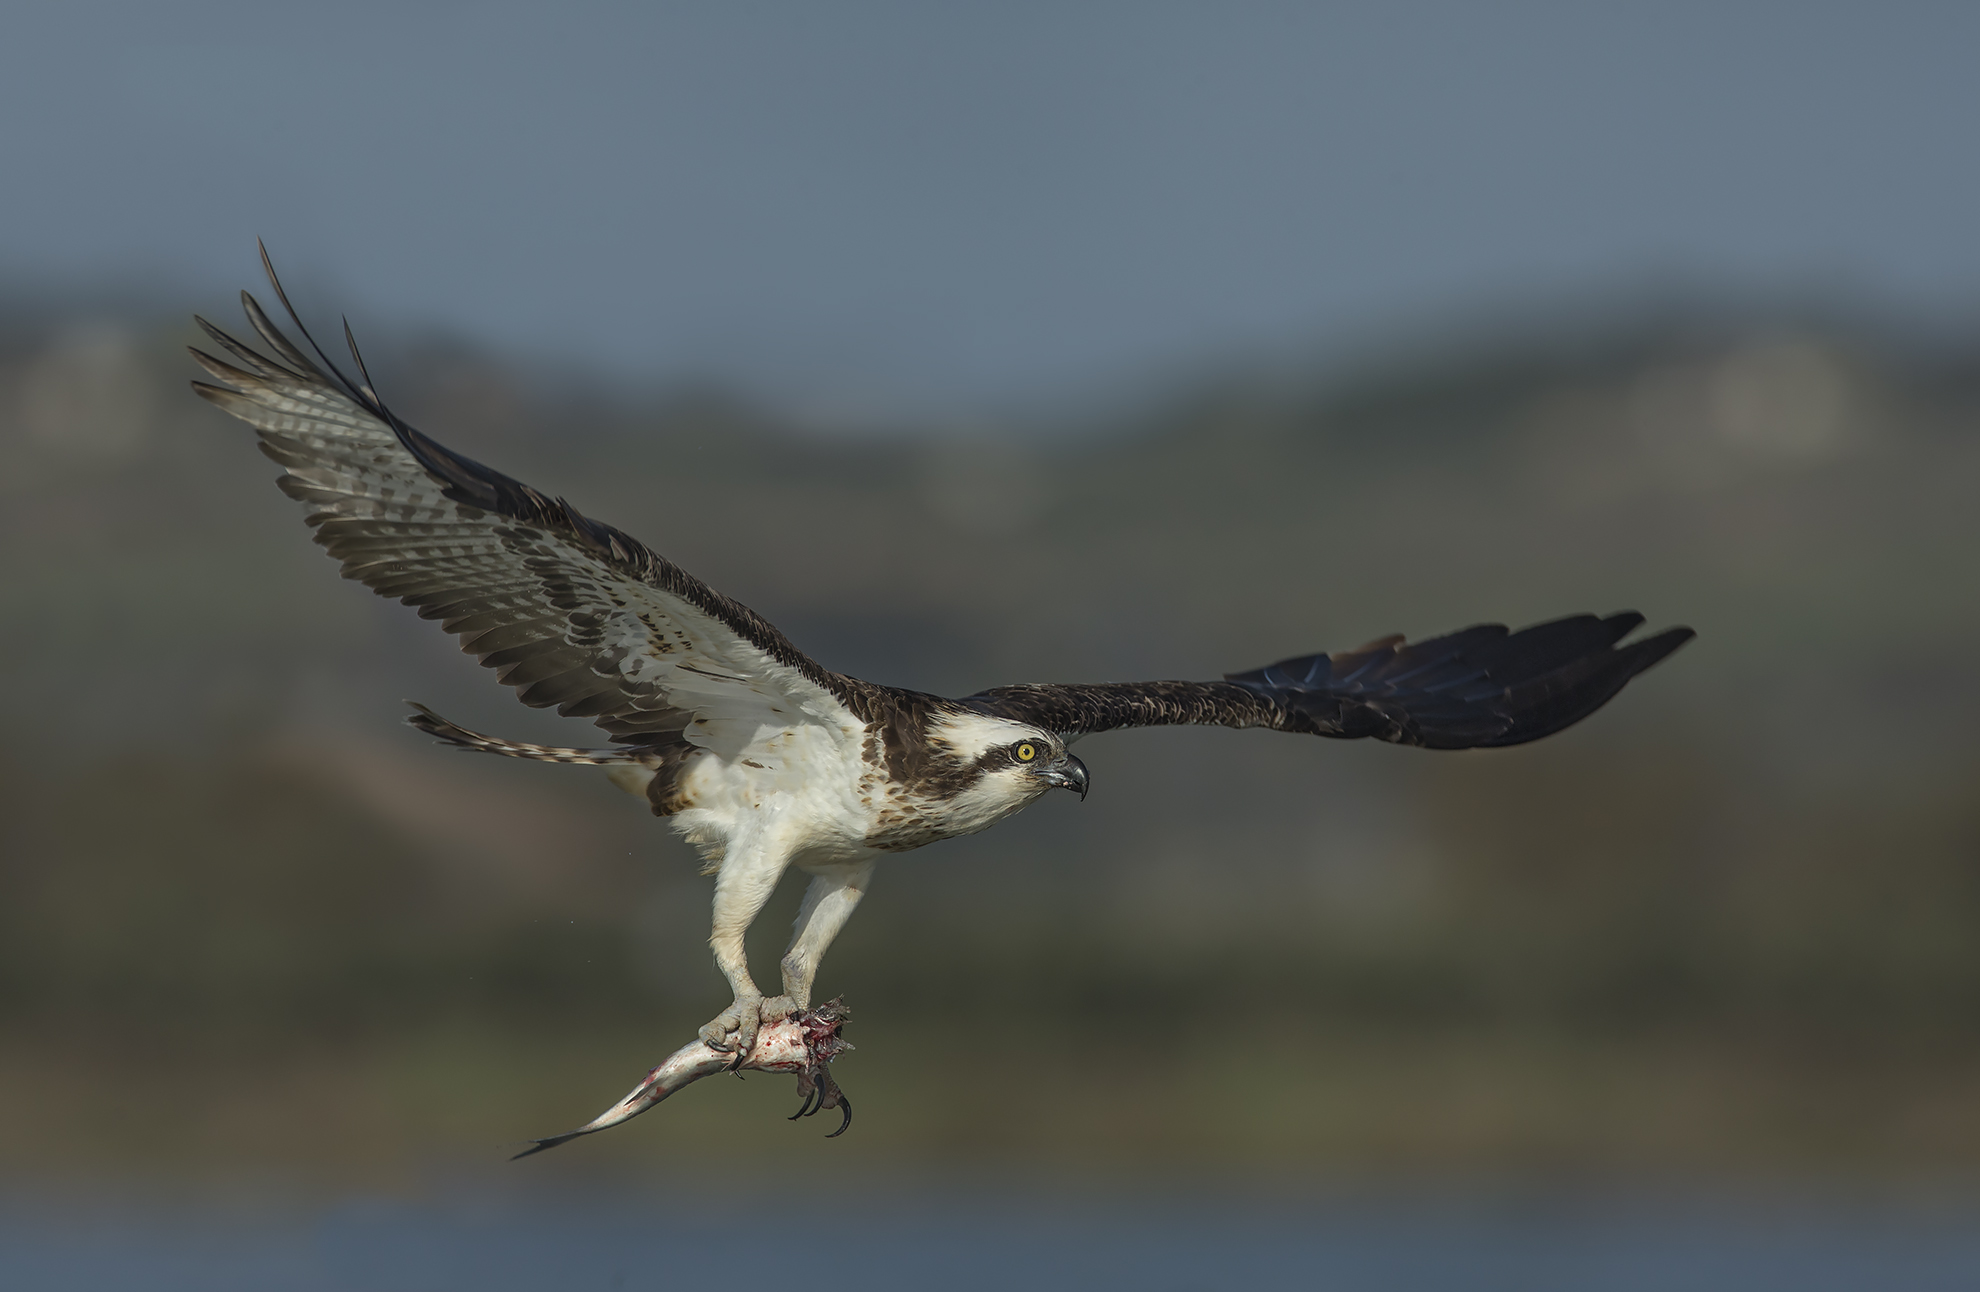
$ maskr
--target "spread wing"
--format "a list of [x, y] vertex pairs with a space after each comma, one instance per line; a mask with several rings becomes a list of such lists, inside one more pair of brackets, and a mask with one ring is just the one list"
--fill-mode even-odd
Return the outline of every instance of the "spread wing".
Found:
[[1007, 686], [986, 691], [964, 702], [985, 712], [1031, 723], [1072, 737], [1124, 727], [1186, 724], [1268, 728], [1340, 738], [1373, 737], [1394, 743], [1437, 749], [1510, 746], [1541, 738], [1574, 724], [1605, 704], [1633, 677], [1656, 664], [1695, 635], [1689, 628], [1673, 628], [1624, 646], [1617, 643], [1643, 623], [1642, 615], [1628, 611], [1603, 617], [1580, 615], [1509, 632], [1503, 625], [1480, 625], [1410, 645], [1400, 637], [1383, 638], [1353, 651], [1296, 658], [1214, 682], [1166, 682]]
[[343, 574], [436, 620], [529, 705], [592, 718], [618, 742], [746, 747], [762, 727], [784, 728], [807, 721], [857, 726], [866, 684], [823, 670], [759, 615], [714, 591], [631, 537], [533, 489], [446, 449], [392, 415], [369, 386], [348, 381], [304, 330], [269, 267], [270, 282], [321, 366], [278, 331], [252, 297], [242, 293], [247, 316], [273, 357], [261, 354], [201, 319], [199, 325], [236, 363], [194, 349], [193, 356], [220, 384], [192, 383], [202, 397], [257, 428], [263, 451], [285, 469], [278, 486], [306, 507], [316, 541], [342, 562]]

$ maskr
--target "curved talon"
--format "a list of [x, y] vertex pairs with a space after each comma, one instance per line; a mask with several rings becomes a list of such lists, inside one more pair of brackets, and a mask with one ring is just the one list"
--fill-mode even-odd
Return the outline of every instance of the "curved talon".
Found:
[[815, 1087], [806, 1093], [799, 1109], [787, 1119], [794, 1121], [816, 1111], [813, 1102], [822, 1099], [822, 1091], [820, 1087]]
[[760, 1025], [760, 996], [738, 995], [731, 1005], [702, 1027], [699, 1032], [700, 1041], [715, 1053], [734, 1056], [731, 1061], [717, 1070], [738, 1071], [746, 1064], [755, 1047], [755, 1041]]
[[843, 1114], [843, 1120], [841, 1126], [834, 1131], [829, 1133], [825, 1138], [834, 1138], [844, 1133], [851, 1126], [853, 1114], [850, 1102], [841, 1091], [839, 1098], [839, 1105]]

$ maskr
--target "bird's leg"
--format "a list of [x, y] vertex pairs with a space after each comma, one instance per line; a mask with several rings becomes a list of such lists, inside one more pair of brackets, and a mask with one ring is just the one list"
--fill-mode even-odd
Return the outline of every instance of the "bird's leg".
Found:
[[786, 852], [760, 848], [740, 849], [731, 847], [726, 854], [716, 877], [710, 944], [718, 967], [727, 979], [735, 996], [732, 1005], [700, 1029], [700, 1038], [711, 1048], [725, 1051], [734, 1050], [739, 1064], [750, 1052], [763, 1019], [763, 998], [749, 973], [744, 944], [745, 932], [773, 891], [790, 857]]
[[809, 1007], [812, 985], [819, 961], [864, 894], [875, 868], [873, 859], [836, 865], [809, 867], [813, 876], [794, 924], [792, 940], [781, 962], [784, 995], [764, 1004], [766, 1022], [773, 1007], [781, 1011], [777, 1018]]

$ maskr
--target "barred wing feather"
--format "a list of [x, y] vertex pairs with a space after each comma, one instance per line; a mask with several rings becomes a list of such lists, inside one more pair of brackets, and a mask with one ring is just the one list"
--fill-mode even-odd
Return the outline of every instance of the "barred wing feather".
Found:
[[200, 325], [234, 363], [195, 349], [192, 354], [219, 384], [193, 383], [198, 394], [257, 429], [263, 451], [285, 469], [279, 487], [306, 506], [316, 541], [342, 562], [342, 573], [437, 620], [528, 704], [591, 718], [617, 741], [643, 745], [678, 742], [745, 748], [761, 729], [811, 721], [840, 726], [857, 723], [866, 684], [824, 670], [754, 612], [722, 596], [622, 532], [583, 516], [567, 504], [447, 450], [391, 414], [368, 385], [350, 382], [326, 358], [320, 366], [280, 332], [250, 295], [242, 293], [247, 316], [273, 357], [258, 352], [201, 319]]

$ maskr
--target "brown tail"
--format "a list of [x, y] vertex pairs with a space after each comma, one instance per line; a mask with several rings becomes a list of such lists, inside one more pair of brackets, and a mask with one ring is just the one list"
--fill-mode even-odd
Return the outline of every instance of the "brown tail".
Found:
[[519, 758], [579, 765], [654, 764], [652, 751], [637, 749], [588, 749], [548, 746], [502, 739], [471, 731], [445, 719], [420, 703], [407, 701], [416, 712], [404, 720], [410, 725], [456, 747]]

